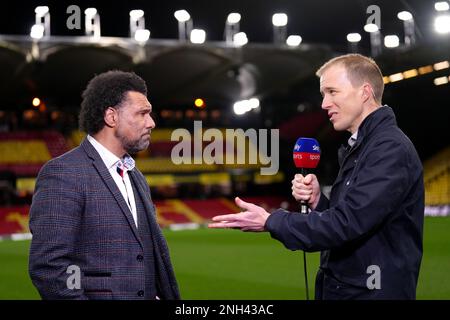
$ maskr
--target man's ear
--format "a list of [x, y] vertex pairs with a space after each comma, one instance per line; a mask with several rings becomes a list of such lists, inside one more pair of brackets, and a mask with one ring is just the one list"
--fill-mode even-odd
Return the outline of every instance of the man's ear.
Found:
[[371, 99], [369, 98], [373, 98], [373, 90], [370, 84], [366, 83], [364, 83], [362, 87], [362, 98], [364, 102], [365, 102]]
[[108, 107], [105, 111], [104, 119], [105, 123], [108, 127], [114, 127], [117, 125], [118, 115], [117, 111], [116, 109], [112, 107]]

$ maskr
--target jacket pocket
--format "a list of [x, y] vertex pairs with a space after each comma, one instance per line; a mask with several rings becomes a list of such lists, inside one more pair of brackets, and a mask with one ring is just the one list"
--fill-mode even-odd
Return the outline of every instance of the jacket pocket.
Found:
[[360, 299], [364, 299], [368, 292], [368, 289], [360, 287], [345, 283], [339, 280], [332, 276], [325, 274], [323, 282], [323, 300], [339, 300]]
[[82, 282], [82, 288], [85, 294], [89, 299], [98, 300], [105, 300], [112, 299], [111, 276], [105, 276], [106, 273], [85, 273]]

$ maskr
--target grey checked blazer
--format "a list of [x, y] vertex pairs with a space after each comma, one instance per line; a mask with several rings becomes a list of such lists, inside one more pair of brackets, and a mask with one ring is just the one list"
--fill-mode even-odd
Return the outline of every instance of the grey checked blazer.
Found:
[[[143, 246], [132, 216], [122, 195], [99, 155], [92, 145], [85, 139], [80, 146], [46, 163], [39, 173], [30, 211], [30, 229], [33, 235], [29, 258], [29, 273], [32, 281], [43, 299], [143, 299], [144, 272], [148, 267], [143, 259]], [[145, 210], [148, 217], [154, 249], [155, 266], [158, 292], [161, 299], [179, 299], [179, 293], [166, 242], [156, 221], [155, 208], [151, 199], [150, 190], [142, 173], [136, 168], [129, 172], [144, 203]], [[77, 266], [80, 271], [80, 288], [77, 289], [75, 277]]]

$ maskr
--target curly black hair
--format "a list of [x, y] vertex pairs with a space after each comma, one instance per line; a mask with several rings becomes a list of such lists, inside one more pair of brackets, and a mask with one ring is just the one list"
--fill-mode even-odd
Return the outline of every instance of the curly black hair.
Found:
[[82, 99], [81, 108], [79, 116], [79, 124], [80, 130], [84, 131], [89, 134], [95, 134], [101, 130], [105, 125], [104, 118], [105, 110], [109, 107], [119, 107], [125, 98], [125, 94], [129, 91], [135, 91], [147, 95], [147, 88], [144, 80], [133, 72], [125, 72], [117, 70], [113, 70], [107, 72], [101, 73], [90, 80], [86, 88], [82, 94]]

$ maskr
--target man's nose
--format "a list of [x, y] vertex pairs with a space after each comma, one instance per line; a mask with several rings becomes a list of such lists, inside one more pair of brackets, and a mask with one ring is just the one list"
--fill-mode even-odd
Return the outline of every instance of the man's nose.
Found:
[[321, 108], [325, 110], [329, 109], [330, 108], [332, 104], [330, 100], [327, 96], [324, 96], [323, 100], [322, 101]]
[[156, 124], [153, 118], [149, 115], [149, 118], [147, 122], [147, 128], [152, 129], [156, 127]]

